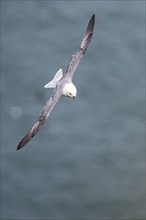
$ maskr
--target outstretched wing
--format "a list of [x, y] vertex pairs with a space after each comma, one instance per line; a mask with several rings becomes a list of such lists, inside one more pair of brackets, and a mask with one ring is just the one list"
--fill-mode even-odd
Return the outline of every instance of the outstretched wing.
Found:
[[93, 32], [94, 28], [95, 20], [95, 15], [93, 15], [90, 20], [87, 27], [86, 31], [82, 40], [81, 43], [80, 47], [76, 52], [71, 58], [68, 66], [66, 72], [65, 77], [71, 80], [72, 80], [72, 78], [77, 67], [80, 61], [84, 55], [89, 44], [92, 37]]
[[44, 123], [52, 110], [55, 105], [59, 100], [62, 95], [59, 90], [54, 89], [54, 91], [51, 96], [49, 100], [47, 101], [45, 106], [43, 108], [37, 121], [36, 122], [23, 138], [20, 142], [17, 147], [17, 150], [21, 149], [23, 147], [36, 135], [40, 128]]

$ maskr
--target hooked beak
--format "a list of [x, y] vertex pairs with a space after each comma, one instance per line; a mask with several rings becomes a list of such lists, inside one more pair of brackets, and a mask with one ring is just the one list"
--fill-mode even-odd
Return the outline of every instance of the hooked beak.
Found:
[[73, 101], [76, 101], [76, 97], [74, 96], [72, 97]]

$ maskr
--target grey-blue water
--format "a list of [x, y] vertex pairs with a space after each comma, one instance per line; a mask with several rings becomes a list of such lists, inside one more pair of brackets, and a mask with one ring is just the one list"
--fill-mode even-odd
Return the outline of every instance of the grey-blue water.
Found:
[[[145, 37], [145, 1], [1, 1], [1, 71], [2, 75], [1, 88], [1, 124], [1, 218], [18, 220], [25, 219], [67, 220], [80, 219], [145, 219], [145, 185], [144, 178], [145, 174], [144, 125], [144, 101], [145, 47], [144, 43]], [[42, 88], [51, 79], [60, 67], [65, 71], [71, 56], [76, 50], [80, 43], [88, 22], [94, 12], [96, 16], [96, 25], [91, 43], [74, 76], [74, 82], [78, 90], [77, 102], [74, 102], [64, 96], [55, 107], [47, 121], [40, 131], [24, 149], [16, 151], [17, 144], [36, 120], [43, 106], [53, 91]]]

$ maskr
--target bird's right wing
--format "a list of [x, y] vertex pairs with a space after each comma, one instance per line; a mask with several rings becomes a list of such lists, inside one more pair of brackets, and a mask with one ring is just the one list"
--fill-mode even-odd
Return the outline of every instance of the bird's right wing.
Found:
[[49, 100], [48, 100], [43, 108], [37, 121], [36, 122], [23, 138], [19, 143], [17, 147], [17, 150], [21, 149], [23, 147], [36, 135], [40, 128], [44, 123], [48, 117], [50, 113], [55, 105], [59, 100], [62, 95], [60, 92], [55, 89]]

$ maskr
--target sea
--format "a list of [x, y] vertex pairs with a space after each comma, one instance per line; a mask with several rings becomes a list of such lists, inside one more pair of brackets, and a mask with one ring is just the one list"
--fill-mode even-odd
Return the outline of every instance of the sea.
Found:
[[[38, 1], [5, 0], [1, 2], [1, 220], [96, 220], [101, 219], [110, 220], [145, 219], [145, 91], [145, 1], [117, 1], [113, 0], [101, 1]], [[78, 90], [76, 102], [64, 97], [57, 103], [46, 122], [39, 132], [23, 149], [16, 151], [17, 144], [36, 121], [44, 105], [49, 98], [53, 90], [44, 88], [45, 84], [52, 80], [57, 71], [62, 67], [64, 74], [71, 57], [79, 47], [89, 21], [93, 14], [95, 14], [95, 27], [91, 42], [73, 77], [73, 82]]]

